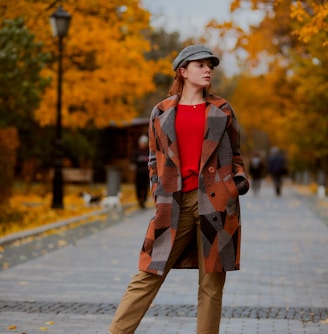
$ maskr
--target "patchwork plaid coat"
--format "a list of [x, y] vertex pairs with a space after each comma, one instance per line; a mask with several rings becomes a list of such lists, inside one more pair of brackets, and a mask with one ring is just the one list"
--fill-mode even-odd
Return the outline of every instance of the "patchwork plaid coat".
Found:
[[[239, 148], [239, 126], [231, 106], [221, 97], [210, 95], [206, 97], [205, 127], [200, 166], [198, 197], [198, 207], [200, 218], [201, 236], [203, 251], [203, 258], [206, 272], [217, 272], [238, 270], [240, 265], [240, 256], [241, 228], [240, 219], [239, 194], [247, 192], [249, 186]], [[178, 225], [182, 184], [182, 181], [175, 125], [176, 108], [178, 103], [178, 96], [171, 96], [154, 107], [150, 116], [149, 133], [149, 170], [151, 185], [151, 190], [156, 206], [155, 216], [151, 219], [140, 254], [139, 265], [140, 270], [156, 274], [162, 275], [173, 245]], [[176, 263], [174, 268], [198, 268], [197, 251], [197, 244], [196, 239]], [[237, 189], [235, 179], [242, 180]]]

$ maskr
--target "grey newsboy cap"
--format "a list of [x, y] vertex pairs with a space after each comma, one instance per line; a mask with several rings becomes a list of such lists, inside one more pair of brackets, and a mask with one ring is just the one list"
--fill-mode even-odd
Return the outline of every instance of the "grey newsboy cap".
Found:
[[214, 55], [210, 49], [202, 45], [192, 45], [183, 49], [178, 55], [175, 59], [173, 63], [173, 67], [174, 71], [183, 66], [186, 62], [199, 60], [206, 59], [211, 59], [212, 62], [214, 67], [219, 65], [220, 61], [218, 57]]

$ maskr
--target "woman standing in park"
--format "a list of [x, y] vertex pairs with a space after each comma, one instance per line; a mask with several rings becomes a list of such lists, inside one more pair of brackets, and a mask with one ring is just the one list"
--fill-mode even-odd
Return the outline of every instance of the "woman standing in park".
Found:
[[156, 205], [156, 213], [150, 222], [140, 254], [139, 271], [132, 279], [120, 303], [109, 328], [109, 334], [134, 333], [157, 293], [171, 268], [199, 268], [198, 304], [197, 313], [197, 334], [218, 334], [221, 316], [222, 294], [227, 271], [238, 270], [240, 265], [240, 236], [241, 228], [238, 196], [247, 193], [249, 186], [239, 148], [239, 126], [234, 112], [228, 102], [222, 98], [209, 93], [214, 67], [219, 65], [220, 60], [211, 50], [201, 45], [191, 45], [182, 50], [173, 62], [175, 77], [169, 97], [156, 105], [152, 110], [149, 127], [149, 159], [148, 163], [152, 194]]

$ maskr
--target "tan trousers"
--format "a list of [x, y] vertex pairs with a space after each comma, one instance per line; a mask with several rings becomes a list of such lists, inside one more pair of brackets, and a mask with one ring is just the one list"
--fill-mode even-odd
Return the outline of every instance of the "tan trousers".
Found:
[[141, 271], [132, 278], [114, 316], [109, 328], [109, 332], [113, 334], [133, 334], [156, 295], [160, 288], [168, 273], [185, 248], [193, 237], [197, 229], [198, 259], [199, 257], [199, 279], [197, 317], [197, 334], [218, 334], [221, 316], [222, 296], [226, 273], [205, 273], [202, 258], [202, 251], [200, 235], [198, 207], [197, 195], [197, 191], [192, 191], [183, 195], [180, 215], [177, 233], [174, 245], [169, 258], [164, 274], [160, 276]]

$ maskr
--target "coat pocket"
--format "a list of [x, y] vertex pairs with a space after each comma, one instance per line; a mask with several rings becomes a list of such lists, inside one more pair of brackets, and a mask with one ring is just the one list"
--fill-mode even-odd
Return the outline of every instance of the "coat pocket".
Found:
[[226, 211], [229, 200], [238, 198], [238, 191], [230, 174], [225, 176], [225, 177], [220, 179], [212, 184], [207, 186], [207, 194], [208, 198], [212, 205], [216, 212], [217, 211], [222, 212]]
[[222, 179], [223, 183], [225, 186], [229, 195], [233, 198], [237, 198], [239, 194], [238, 189], [233, 179], [231, 174], [227, 174], [229, 175], [225, 175]]
[[218, 171], [218, 172], [220, 179], [224, 185], [229, 196], [233, 198], [237, 198], [239, 193], [236, 185], [232, 176], [230, 165], [225, 167], [221, 167]]

